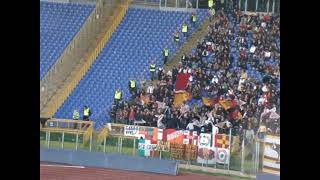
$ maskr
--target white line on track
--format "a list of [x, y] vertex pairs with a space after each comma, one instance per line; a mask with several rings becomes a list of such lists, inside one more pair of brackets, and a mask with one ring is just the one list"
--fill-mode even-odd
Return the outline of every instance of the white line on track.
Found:
[[86, 168], [83, 166], [73, 166], [59, 165], [54, 165], [44, 164], [40, 164], [40, 166], [53, 167], [69, 168]]

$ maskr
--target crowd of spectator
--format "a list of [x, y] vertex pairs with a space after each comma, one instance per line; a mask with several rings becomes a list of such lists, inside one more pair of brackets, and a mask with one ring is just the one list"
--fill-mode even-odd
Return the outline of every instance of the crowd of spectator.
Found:
[[[280, 35], [280, 16], [256, 14], [244, 14], [238, 10], [229, 11], [217, 11], [215, 18], [208, 27], [208, 33], [198, 44], [193, 52], [182, 56], [179, 65], [166, 73], [162, 68], [157, 70], [157, 80], [151, 83], [141, 79], [140, 86], [132, 95], [130, 99], [113, 106], [110, 115], [112, 122], [128, 124], [139, 122], [143, 125], [161, 128], [169, 128], [195, 130], [199, 132], [210, 132], [213, 125], [219, 128], [219, 133], [228, 133], [231, 127], [233, 135], [244, 135], [249, 139], [260, 133], [280, 134], [280, 117], [270, 116], [271, 112], [279, 116], [280, 106], [280, 49], [279, 45]], [[204, 97], [212, 99], [215, 103], [211, 106], [186, 101], [179, 107], [174, 105], [175, 93], [175, 85], [178, 73], [191, 73], [186, 91], [192, 94], [192, 100], [200, 100]], [[226, 109], [219, 104], [219, 100], [229, 100], [234, 102], [232, 108]]]

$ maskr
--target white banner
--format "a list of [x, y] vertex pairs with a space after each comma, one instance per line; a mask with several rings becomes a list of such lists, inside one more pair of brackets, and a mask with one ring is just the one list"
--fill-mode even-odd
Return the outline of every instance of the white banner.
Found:
[[158, 128], [157, 131], [158, 129], [158, 140], [161, 141], [162, 141], [163, 137], [163, 129]]
[[217, 152], [216, 155], [217, 159], [217, 163], [225, 164], [229, 164], [230, 149], [229, 151], [229, 149], [221, 148], [217, 148]]
[[124, 128], [124, 136], [138, 137], [139, 135], [139, 126], [137, 126], [125, 125]]
[[207, 148], [208, 147], [201, 147], [203, 148], [199, 148], [198, 151], [197, 163], [210, 164], [216, 164], [216, 157], [215, 159], [216, 153], [216, 149], [215, 147], [211, 147]]
[[200, 137], [198, 143], [198, 147], [201, 148], [205, 148], [203, 147], [210, 148], [211, 146], [211, 134], [207, 133], [200, 133]]
[[151, 141], [149, 140], [145, 140], [145, 142], [143, 143], [139, 143], [138, 146], [138, 150], [144, 150], [144, 156], [150, 156], [150, 151], [155, 151], [157, 150], [157, 146], [159, 145], [155, 144], [151, 144]]

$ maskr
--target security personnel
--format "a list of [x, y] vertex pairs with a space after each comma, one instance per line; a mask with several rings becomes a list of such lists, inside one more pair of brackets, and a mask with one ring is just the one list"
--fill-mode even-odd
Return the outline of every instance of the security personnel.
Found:
[[209, 8], [213, 8], [214, 4], [214, 0], [208, 0], [208, 6]]
[[210, 8], [209, 11], [210, 16], [209, 17], [210, 22], [212, 22], [213, 19], [215, 15], [215, 9], [214, 8]]
[[179, 32], [175, 32], [174, 35], [173, 39], [174, 37], [174, 42], [177, 44], [179, 44], [180, 39]]
[[150, 65], [150, 68], [149, 68], [151, 75], [151, 80], [154, 80], [155, 77], [156, 65], [153, 61]]
[[164, 63], [165, 64], [166, 64], [168, 59], [169, 53], [169, 48], [168, 50], [167, 46], [163, 49]]
[[195, 13], [192, 13], [191, 18], [192, 19], [190, 19], [193, 27], [195, 27], [197, 18]]
[[[73, 113], [73, 120], [79, 120], [80, 116], [78, 109], [75, 109]], [[74, 129], [78, 128], [77, 127], [77, 123], [74, 123]]]
[[83, 120], [85, 121], [89, 121], [89, 116], [91, 115], [90, 108], [88, 106], [84, 106], [83, 116]]
[[118, 105], [122, 98], [122, 93], [119, 87], [115, 92], [114, 100], [116, 105]]
[[186, 36], [187, 38], [188, 31], [188, 27], [186, 23], [184, 21], [184, 24], [182, 26], [182, 32], [185, 38]]
[[130, 79], [129, 82], [129, 90], [131, 94], [136, 93], [136, 81], [134, 79]]

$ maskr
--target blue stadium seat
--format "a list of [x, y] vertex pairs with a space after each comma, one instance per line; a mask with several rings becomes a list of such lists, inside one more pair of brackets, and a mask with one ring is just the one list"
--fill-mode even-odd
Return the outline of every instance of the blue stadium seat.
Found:
[[74, 36], [80, 29], [83, 24], [94, 8], [94, 5], [86, 5], [70, 3], [71, 4], [62, 3], [58, 3], [46, 2], [40, 1], [40, 65], [40, 80], [44, 77], [51, 67], [63, 52], [63, 51], [68, 45]]
[[[92, 118], [96, 123], [95, 128], [100, 128], [109, 118], [108, 112], [113, 101], [114, 93], [118, 86], [124, 91], [123, 98], [126, 99], [130, 96], [128, 89], [128, 81], [130, 77], [138, 79], [142, 74], [145, 78], [149, 78], [149, 66], [151, 59], [155, 58], [157, 64], [162, 64], [162, 50], [166, 44], [170, 49], [170, 55], [173, 57], [177, 49], [171, 44], [167, 44], [167, 42], [172, 43], [172, 36], [175, 31], [182, 26], [183, 20], [187, 19], [191, 16], [191, 12], [182, 12], [164, 11], [152, 9], [130, 8], [125, 17], [104, 48], [90, 69], [69, 97], [59, 109], [55, 115], [58, 118], [72, 118], [72, 113], [74, 108], [86, 105], [90, 106], [93, 111]], [[198, 19], [202, 22], [207, 14], [206, 10], [198, 10]], [[191, 33], [195, 30], [191, 28]]]

